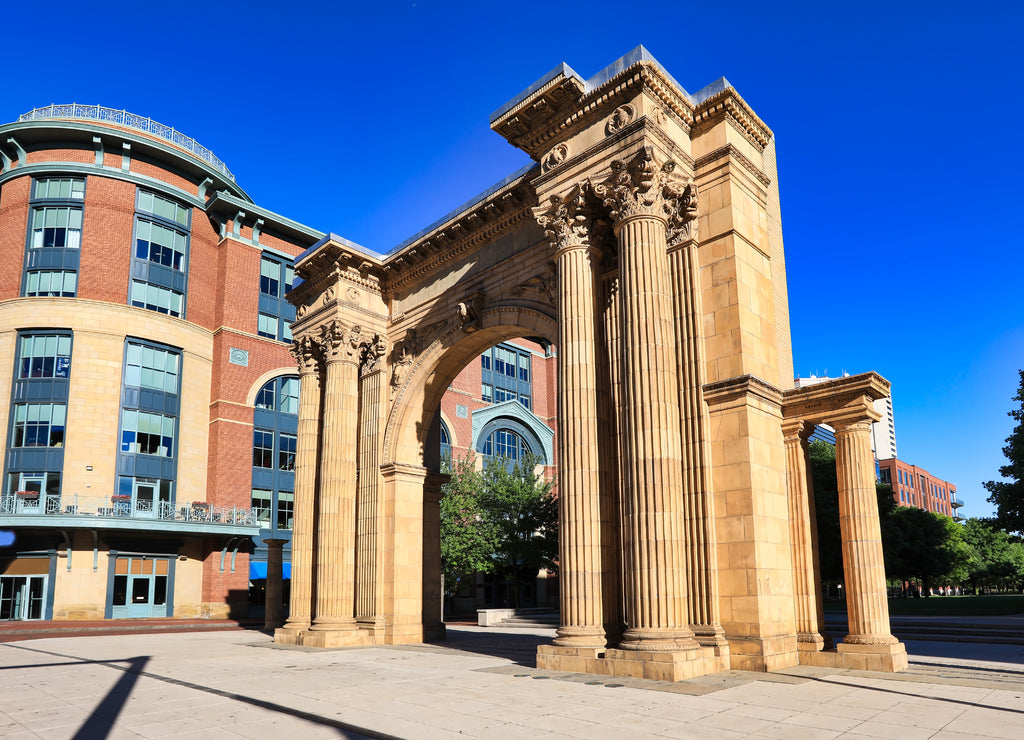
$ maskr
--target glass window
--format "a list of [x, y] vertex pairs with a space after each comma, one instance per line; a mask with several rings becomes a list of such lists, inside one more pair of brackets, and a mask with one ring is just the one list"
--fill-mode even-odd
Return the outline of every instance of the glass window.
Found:
[[71, 359], [71, 335], [44, 334], [42, 335], [22, 335], [21, 339], [18, 374], [20, 379], [33, 378], [69, 378]]
[[189, 225], [189, 210], [176, 202], [155, 193], [139, 190], [137, 210], [146, 212], [175, 223], [187, 229]]
[[253, 456], [253, 466], [261, 468], [273, 468], [273, 443], [274, 437], [273, 432], [258, 429], [254, 431]]
[[127, 344], [124, 380], [126, 386], [152, 389], [174, 394], [178, 393], [178, 381], [180, 357], [179, 353], [148, 345], [131, 342]]
[[258, 391], [255, 402], [255, 407], [270, 410], [274, 410], [285, 414], [298, 415], [299, 387], [299, 378], [294, 376], [285, 376], [269, 381]]
[[177, 317], [182, 316], [182, 311], [184, 295], [177, 291], [137, 280], [133, 280], [131, 284], [130, 299], [130, 305], [144, 308]]
[[529, 382], [530, 378], [530, 365], [531, 359], [530, 355], [525, 354], [521, 354], [518, 359], [519, 363], [519, 381]]
[[281, 263], [263, 256], [261, 262], [260, 292], [275, 297], [280, 297], [281, 267]]
[[488, 402], [492, 402], [493, 398], [493, 386], [486, 384], [482, 384], [482, 388], [481, 395], [483, 401]]
[[258, 316], [258, 335], [273, 339], [278, 339], [279, 325], [280, 318], [260, 312]]
[[14, 406], [14, 417], [12, 447], [63, 447], [66, 418], [66, 404], [19, 404]]
[[79, 248], [81, 240], [82, 218], [82, 209], [73, 207], [48, 207], [34, 207], [32, 217], [32, 231], [30, 243], [30, 248]]
[[275, 410], [275, 400], [277, 381], [273, 380], [264, 385], [258, 392], [255, 402], [255, 407], [264, 409]]
[[122, 429], [121, 452], [155, 455], [172, 458], [174, 450], [174, 438], [175, 418], [168, 416], [125, 408], [122, 412]]
[[33, 198], [42, 199], [84, 200], [85, 178], [72, 178], [48, 178], [35, 180], [34, 185]]
[[257, 519], [263, 527], [269, 527], [272, 508], [272, 491], [263, 489], [252, 489], [251, 505], [256, 511]]
[[278, 494], [277, 517], [277, 528], [292, 530], [294, 513], [294, 493], [287, 491], [280, 491]]
[[43, 270], [36, 270], [27, 272], [25, 295], [29, 297], [75, 297], [77, 290], [77, 273], [73, 271], [57, 270], [53, 271]]
[[525, 408], [529, 410], [531, 409], [531, 400], [529, 396], [523, 395], [519, 395], [518, 399]]
[[15, 472], [8, 475], [8, 491], [23, 491], [36, 493], [41, 495], [45, 493], [48, 496], [60, 496], [61, 472]]
[[483, 452], [484, 456], [496, 456], [513, 460], [519, 460], [530, 452], [529, 448], [521, 437], [513, 431], [506, 429], [497, 429], [484, 442]]
[[279, 411], [282, 413], [297, 415], [299, 410], [299, 379], [296, 377], [286, 377], [281, 379], [281, 401]]
[[145, 260], [182, 272], [186, 271], [185, 258], [187, 247], [187, 238], [185, 234], [144, 218], [138, 218], [136, 225], [136, 250], [135, 255], [138, 259]]
[[485, 354], [481, 356], [481, 366], [483, 370], [491, 370], [491, 358], [490, 354]]
[[296, 443], [297, 439], [296, 435], [282, 432], [279, 436], [278, 463], [278, 468], [283, 471], [294, 471], [295, 465]]

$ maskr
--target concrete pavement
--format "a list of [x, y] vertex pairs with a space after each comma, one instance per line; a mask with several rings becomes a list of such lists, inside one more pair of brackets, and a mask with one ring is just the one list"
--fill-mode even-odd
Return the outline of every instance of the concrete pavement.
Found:
[[536, 643], [550, 639], [554, 631], [456, 627], [445, 644], [324, 650], [275, 646], [267, 635], [255, 631], [50, 638], [0, 644], [0, 737], [91, 740], [102, 738], [348, 738], [371, 737], [434, 738], [761, 738], [1024, 738], [1024, 645], [985, 646], [931, 642], [907, 644], [912, 655], [910, 672], [894, 676], [802, 667], [779, 674], [731, 672], [675, 684], [553, 673], [532, 668]]

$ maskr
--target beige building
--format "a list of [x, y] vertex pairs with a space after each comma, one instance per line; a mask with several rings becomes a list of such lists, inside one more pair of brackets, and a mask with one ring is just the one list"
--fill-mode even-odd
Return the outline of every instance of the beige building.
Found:
[[[898, 671], [907, 665], [904, 647], [890, 634], [870, 439], [875, 400], [888, 394], [889, 384], [873, 372], [795, 390], [774, 138], [770, 129], [724, 78], [691, 95], [640, 47], [587, 80], [563, 64], [492, 114], [491, 128], [536, 161], [387, 256], [369, 254], [330, 234], [295, 262], [304, 282], [288, 295], [298, 310], [293, 330], [301, 377], [290, 619], [275, 637], [280, 642], [322, 647], [423, 641], [441, 635], [437, 496], [443, 478], [433, 470], [436, 446], [427, 444], [443, 393], [466, 364], [496, 342], [536, 336], [557, 346], [557, 460], [561, 526], [560, 571], [561, 626], [552, 644], [539, 648], [538, 665], [548, 669], [675, 680], [731, 668], [773, 671], [800, 663]], [[850, 631], [834, 648], [823, 635], [806, 441], [813, 424], [835, 427]]]

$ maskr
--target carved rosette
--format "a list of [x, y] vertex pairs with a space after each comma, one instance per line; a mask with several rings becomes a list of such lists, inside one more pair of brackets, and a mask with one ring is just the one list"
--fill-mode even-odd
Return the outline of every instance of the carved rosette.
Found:
[[319, 345], [317, 339], [308, 335], [294, 340], [290, 351], [295, 361], [301, 375], [316, 373], [319, 368]]
[[696, 213], [696, 191], [693, 186], [675, 173], [675, 163], [670, 161], [659, 165], [651, 147], [645, 147], [642, 153], [631, 162], [613, 160], [611, 176], [603, 182], [592, 186], [594, 191], [608, 209], [616, 226], [633, 217], [654, 217], [664, 221], [670, 230], [674, 229], [677, 237], [682, 228], [688, 228]]
[[610, 135], [620, 131], [633, 121], [635, 114], [634, 108], [630, 105], [626, 104], [614, 110], [606, 125], [606, 133]]
[[542, 172], [548, 172], [564, 162], [569, 157], [569, 146], [565, 143], [561, 143], [554, 146], [542, 159]]
[[379, 335], [374, 335], [372, 339], [361, 344], [360, 372], [360, 376], [366, 376], [383, 369], [383, 359], [387, 350], [387, 344], [385, 338]]
[[589, 246], [588, 216], [583, 187], [575, 186], [567, 197], [551, 196], [546, 206], [534, 207], [533, 212], [538, 223], [543, 229], [553, 248], [558, 252], [572, 248]]

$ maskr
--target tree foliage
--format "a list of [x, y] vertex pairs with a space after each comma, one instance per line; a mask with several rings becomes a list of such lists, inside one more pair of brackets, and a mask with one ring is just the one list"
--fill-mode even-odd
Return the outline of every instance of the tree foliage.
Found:
[[984, 485], [990, 494], [988, 501], [996, 506], [995, 520], [997, 527], [1020, 534], [1024, 534], [1024, 370], [1020, 370], [1020, 385], [1014, 399], [1020, 405], [1007, 413], [1017, 423], [1011, 434], [1006, 440], [1007, 444], [1002, 450], [1009, 463], [999, 468], [999, 474], [1006, 480], [985, 482]]
[[554, 570], [558, 547], [558, 509], [551, 483], [535, 473], [538, 461], [530, 455], [516, 462], [497, 457], [485, 458], [482, 471], [476, 470], [474, 459], [470, 456], [446, 463], [451, 477], [441, 490], [441, 552], [446, 592], [456, 594], [476, 572], [494, 573], [505, 580], [518, 584], [534, 580], [542, 568]]
[[962, 529], [962, 537], [969, 551], [964, 581], [976, 589], [1011, 586], [1019, 586], [1024, 580], [1024, 545], [1011, 539], [1007, 533], [994, 528], [990, 522], [972, 518], [966, 521]]
[[963, 540], [960, 529], [950, 517], [915, 507], [900, 506], [895, 508], [886, 523], [887, 535], [883, 543], [887, 576], [906, 581], [915, 579], [920, 582], [925, 595], [929, 595], [931, 586], [959, 583], [966, 577], [966, 566], [970, 554], [969, 549]]

